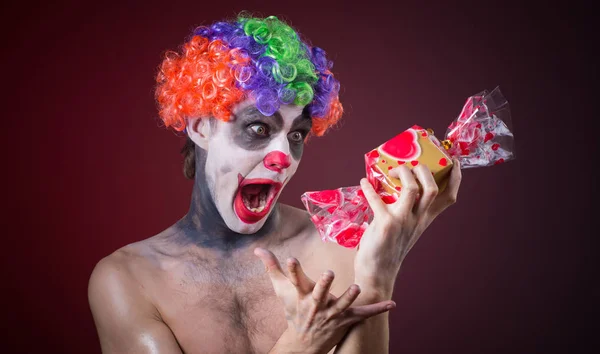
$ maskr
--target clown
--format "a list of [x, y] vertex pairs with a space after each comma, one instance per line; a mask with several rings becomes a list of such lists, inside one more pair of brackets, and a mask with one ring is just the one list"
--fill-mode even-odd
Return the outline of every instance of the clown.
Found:
[[[162, 120], [177, 130], [187, 129], [189, 139], [207, 153], [205, 164], [206, 182], [217, 211], [229, 229], [243, 234], [252, 234], [260, 230], [272, 212], [280, 192], [296, 171], [301, 157], [304, 143], [309, 134], [320, 136], [341, 117], [343, 110], [338, 98], [339, 84], [330, 71], [332, 63], [328, 61], [323, 50], [317, 47], [309, 48], [290, 27], [272, 16], [263, 20], [241, 17], [235, 23], [219, 22], [209, 27], [198, 27], [184, 48], [183, 55], [169, 53], [162, 65], [158, 77], [157, 99]], [[206, 121], [193, 120], [189, 117], [210, 117], [213, 129], [205, 129]], [[185, 167], [190, 178], [195, 172], [193, 168]], [[190, 144], [186, 153], [190, 154], [194, 145]]]
[[[237, 19], [197, 28], [183, 46], [181, 53], [167, 52], [157, 76], [156, 96], [160, 116], [165, 126], [185, 133], [184, 176], [194, 180], [190, 209], [184, 217], [158, 235], [124, 247], [99, 262], [90, 278], [89, 299], [104, 353], [284, 353], [288, 352], [325, 353], [334, 350], [341, 353], [387, 352], [388, 338], [387, 311], [396, 305], [391, 300], [395, 278], [404, 257], [431, 221], [457, 197], [461, 169], [455, 168], [448, 188], [440, 196], [430, 172], [423, 165], [411, 171], [402, 166], [393, 171], [405, 186], [398, 202], [385, 205], [365, 179], [360, 183], [375, 215], [357, 251], [322, 243], [306, 212], [277, 202], [282, 191], [299, 167], [305, 142], [312, 136], [321, 136], [342, 117], [343, 109], [338, 96], [340, 85], [331, 72], [332, 66], [324, 51], [301, 40], [296, 31], [276, 17], [256, 18], [242, 14]], [[288, 257], [284, 273], [279, 261]], [[424, 191], [418, 196], [418, 180]]]

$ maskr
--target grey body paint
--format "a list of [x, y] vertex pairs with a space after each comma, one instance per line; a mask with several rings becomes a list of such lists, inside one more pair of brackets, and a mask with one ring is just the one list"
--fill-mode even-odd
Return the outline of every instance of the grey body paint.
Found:
[[180, 220], [176, 224], [180, 231], [177, 236], [177, 240], [184, 244], [194, 244], [200, 247], [218, 250], [225, 252], [230, 252], [243, 247], [248, 244], [267, 235], [274, 230], [275, 222], [278, 218], [279, 212], [279, 205], [273, 205], [273, 209], [262, 228], [253, 234], [241, 234], [231, 230], [225, 223], [216, 206], [208, 186], [209, 186], [204, 169], [207, 155], [206, 151], [196, 145], [196, 161], [196, 170], [190, 208], [187, 214]]

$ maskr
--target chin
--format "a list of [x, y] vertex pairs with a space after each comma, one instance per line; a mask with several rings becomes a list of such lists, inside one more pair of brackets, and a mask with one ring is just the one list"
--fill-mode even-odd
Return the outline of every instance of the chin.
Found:
[[236, 217], [230, 225], [227, 221], [226, 223], [229, 228], [233, 231], [240, 234], [253, 234], [259, 231], [264, 225], [268, 217], [268, 214], [264, 219], [258, 222], [252, 224], [248, 224], [241, 221]]
[[222, 213], [223, 219], [228, 228], [233, 231], [240, 234], [253, 234], [258, 232], [263, 227], [270, 216], [273, 210], [276, 205], [276, 200], [272, 201], [272, 205], [267, 212], [262, 215], [260, 219], [256, 220], [250, 220], [244, 219], [237, 215], [235, 208], [229, 207], [226, 213]]

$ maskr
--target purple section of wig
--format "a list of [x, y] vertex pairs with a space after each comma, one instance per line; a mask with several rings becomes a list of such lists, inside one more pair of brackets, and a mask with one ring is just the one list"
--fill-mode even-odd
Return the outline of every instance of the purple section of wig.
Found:
[[[288, 83], [281, 79], [279, 64], [275, 59], [265, 55], [266, 45], [256, 42], [252, 36], [245, 35], [242, 22], [238, 21], [234, 23], [224, 22], [217, 22], [209, 27], [203, 26], [197, 28], [192, 34], [207, 38], [211, 41], [219, 39], [231, 48], [239, 48], [242, 54], [249, 55], [254, 66], [249, 66], [234, 68], [237, 86], [249, 92], [252, 97], [256, 100], [258, 109], [264, 114], [269, 116], [279, 109], [280, 104], [289, 104], [295, 101], [295, 91], [289, 88]], [[332, 97], [336, 97], [339, 91], [339, 83], [330, 72], [333, 63], [326, 58], [325, 51], [318, 47], [309, 48], [305, 43], [301, 41], [301, 47], [310, 61], [314, 65], [318, 79], [315, 83], [311, 83], [314, 93], [313, 99], [308, 108], [312, 117], [325, 117]]]

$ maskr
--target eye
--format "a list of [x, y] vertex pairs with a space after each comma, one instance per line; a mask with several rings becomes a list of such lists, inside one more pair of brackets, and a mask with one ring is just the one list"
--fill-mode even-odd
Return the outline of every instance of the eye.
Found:
[[302, 133], [298, 131], [295, 131], [289, 134], [289, 138], [294, 142], [298, 143], [303, 141], [303, 135]]
[[255, 123], [251, 125], [248, 127], [252, 130], [254, 134], [261, 136], [267, 136], [268, 134], [268, 128], [266, 125], [258, 123]]

